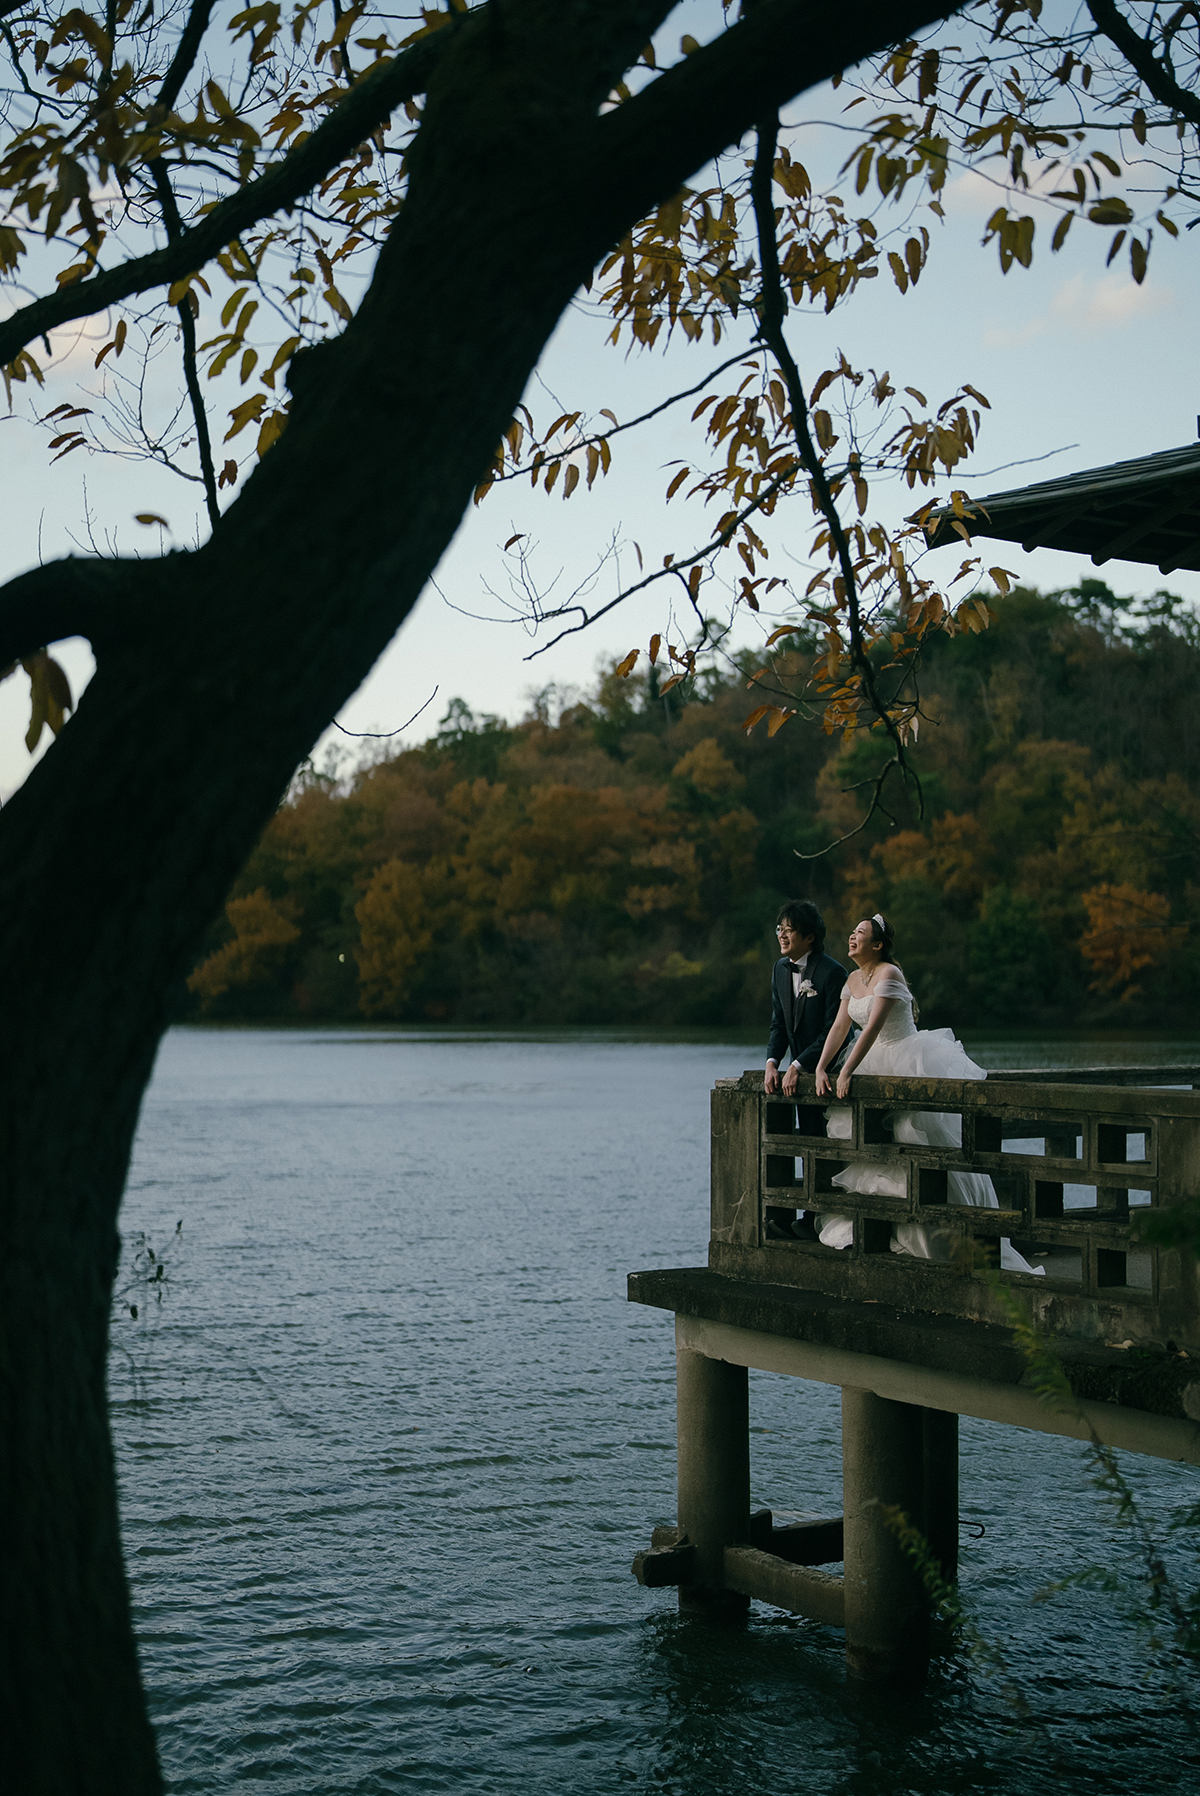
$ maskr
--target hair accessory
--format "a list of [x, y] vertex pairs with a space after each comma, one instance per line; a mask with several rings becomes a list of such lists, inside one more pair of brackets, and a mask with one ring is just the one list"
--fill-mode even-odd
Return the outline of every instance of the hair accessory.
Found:
[[887, 928], [885, 920], [881, 914], [875, 913], [872, 920], [876, 923], [886, 932]]

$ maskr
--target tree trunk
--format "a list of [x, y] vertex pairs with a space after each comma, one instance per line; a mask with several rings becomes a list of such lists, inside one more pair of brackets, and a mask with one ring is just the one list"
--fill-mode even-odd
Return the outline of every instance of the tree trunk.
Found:
[[705, 83], [688, 66], [637, 136], [638, 102], [600, 119], [599, 105], [670, 7], [596, 0], [512, 0], [468, 25], [430, 92], [405, 206], [379, 258], [369, 295], [339, 341], [296, 358], [293, 419], [202, 550], [149, 563], [67, 564], [17, 582], [25, 648], [51, 638], [47, 617], [92, 636], [98, 669], [69, 727], [0, 817], [0, 924], [7, 944], [5, 1069], [0, 1091], [5, 1199], [0, 1225], [0, 1532], [6, 1559], [4, 1767], [23, 1796], [139, 1796], [161, 1789], [130, 1624], [104, 1397], [107, 1326], [117, 1251], [116, 1222], [138, 1110], [164, 1024], [164, 1005], [298, 763], [369, 671], [435, 569], [562, 310], [618, 235], [770, 106], [951, 8], [864, 5], [838, 14], [765, 0], [735, 60]]

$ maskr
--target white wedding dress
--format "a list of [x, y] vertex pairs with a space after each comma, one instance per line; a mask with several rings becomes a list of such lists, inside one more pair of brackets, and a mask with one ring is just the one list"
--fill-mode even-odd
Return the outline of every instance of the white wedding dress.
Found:
[[[883, 1024], [870, 1049], [854, 1069], [856, 1074], [966, 1080], [986, 1079], [986, 1071], [971, 1060], [950, 1029], [919, 1031], [914, 1020], [912, 995], [898, 970], [881, 970], [869, 996], [849, 999], [850, 1019], [861, 1028], [867, 1025], [874, 1000], [889, 1000]], [[961, 1118], [949, 1113], [893, 1112], [889, 1119], [895, 1141], [934, 1147], [961, 1148]], [[961, 1236], [914, 1221], [893, 1224], [891, 1252], [938, 1261], [950, 1261]], [[833, 1176], [832, 1183], [842, 1189], [866, 1195], [901, 1197], [907, 1191], [906, 1173], [880, 1165], [854, 1164]], [[953, 1205], [998, 1209], [999, 1204], [990, 1176], [951, 1170], [948, 1174], [948, 1202]], [[816, 1218], [817, 1237], [825, 1245], [841, 1249], [852, 1245], [853, 1218], [822, 1211]], [[835, 1104], [826, 1111], [828, 1137], [849, 1140], [852, 1130], [852, 1110]], [[1000, 1266], [1006, 1270], [1044, 1275], [1044, 1267], [1033, 1267], [1002, 1237]]]

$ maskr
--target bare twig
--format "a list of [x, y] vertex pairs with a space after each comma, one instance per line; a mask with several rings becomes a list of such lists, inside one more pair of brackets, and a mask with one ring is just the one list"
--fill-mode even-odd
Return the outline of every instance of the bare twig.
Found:
[[843, 790], [849, 792], [856, 791], [869, 784], [873, 787], [871, 799], [867, 812], [855, 828], [820, 850], [810, 853], [793, 850], [794, 857], [806, 860], [814, 860], [822, 857], [861, 833], [879, 811], [895, 822], [891, 814], [882, 803], [881, 794], [892, 769], [901, 765], [898, 755], [893, 755], [883, 766], [873, 780], [860, 782]]
[[794, 477], [797, 467], [789, 465], [772, 479], [756, 497], [707, 543], [688, 557], [671, 560], [669, 564], [623, 590], [605, 605], [590, 613], [581, 605], [562, 606], [559, 611], [546, 613], [548, 617], [565, 615], [569, 610], [581, 613], [581, 621], [562, 630], [552, 639], [526, 656], [526, 660], [534, 659], [571, 634], [582, 631], [635, 593], [704, 559], [726, 546], [746, 518], [763, 508], [780, 488]]
[[335, 719], [331, 720], [334, 726], [347, 736], [359, 739], [389, 739], [403, 732], [429, 707], [440, 688], [436, 684], [429, 697], [407, 721], [396, 729], [389, 732], [356, 732], [347, 729]]

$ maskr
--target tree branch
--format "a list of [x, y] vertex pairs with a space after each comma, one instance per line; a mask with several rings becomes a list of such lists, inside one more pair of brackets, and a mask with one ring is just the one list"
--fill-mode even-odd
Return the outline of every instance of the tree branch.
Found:
[[602, 184], [598, 203], [604, 207], [609, 189], [622, 215], [640, 216], [674, 192], [696, 170], [741, 138], [763, 118], [806, 91], [876, 52], [962, 10], [966, 0], [849, 0], [835, 8], [810, 0], [762, 0], [734, 26], [597, 122], [595, 158]]
[[193, 0], [186, 24], [156, 100], [156, 105], [168, 111], [174, 106], [180, 91], [193, 66], [210, 19], [213, 0]]
[[[771, 349], [787, 386], [792, 425], [800, 458], [811, 479], [816, 500], [827, 523], [835, 547], [845, 590], [850, 638], [850, 664], [858, 671], [872, 708], [893, 741], [895, 753], [888, 766], [896, 765], [906, 783], [911, 780], [916, 784], [919, 814], [925, 814], [920, 781], [908, 766], [902, 734], [877, 690], [874, 671], [864, 644], [859, 593], [853, 558], [824, 465], [812, 440], [802, 380], [782, 329], [786, 305], [779, 262], [773, 194], [778, 118], [776, 114], [759, 125], [757, 150], [751, 178], [751, 193], [757, 227], [762, 292], [759, 337]], [[875, 787], [868, 819], [879, 808], [885, 769]]]
[[[195, 322], [190, 291], [177, 306], [181, 330], [185, 381], [192, 409], [207, 509], [211, 526], [215, 528], [221, 517], [207, 414], [199, 381]], [[160, 156], [149, 164], [159, 198], [169, 241], [177, 240], [184, 230], [165, 159]], [[202, 5], [208, 4], [208, 0], [201, 0]]]
[[196, 271], [254, 223], [290, 207], [387, 119], [397, 106], [425, 89], [450, 40], [470, 25], [469, 17], [461, 23], [448, 26], [365, 75], [306, 140], [272, 168], [221, 203], [167, 246], [111, 270], [67, 285], [17, 311], [0, 325], [0, 366], [10, 363], [29, 342], [65, 323], [88, 316], [146, 290], [172, 282]]
[[1180, 86], [1154, 52], [1150, 41], [1141, 37], [1111, 0], [1086, 0], [1088, 10], [1099, 31], [1112, 42], [1134, 69], [1150, 93], [1163, 104], [1200, 128], [1200, 96]]
[[159, 561], [80, 559], [72, 556], [34, 568], [5, 583], [0, 592], [0, 667], [5, 667], [49, 644], [77, 635], [86, 638], [97, 650], [114, 642], [125, 630], [133, 633], [149, 627], [150, 617], [139, 601], [142, 584], [158, 577]]

